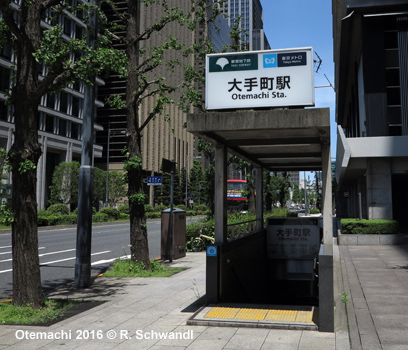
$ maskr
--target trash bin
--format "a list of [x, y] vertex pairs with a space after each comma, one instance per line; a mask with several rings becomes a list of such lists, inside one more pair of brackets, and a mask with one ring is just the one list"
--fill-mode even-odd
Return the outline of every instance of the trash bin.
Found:
[[176, 259], [181, 258], [186, 256], [186, 213], [184, 210], [177, 208], [173, 208], [173, 227], [172, 231], [173, 235], [172, 243], [172, 247], [170, 247], [169, 242], [169, 231], [170, 213], [170, 209], [162, 210], [161, 219], [161, 258], [166, 260], [170, 259], [170, 252], [172, 252], [172, 259]]

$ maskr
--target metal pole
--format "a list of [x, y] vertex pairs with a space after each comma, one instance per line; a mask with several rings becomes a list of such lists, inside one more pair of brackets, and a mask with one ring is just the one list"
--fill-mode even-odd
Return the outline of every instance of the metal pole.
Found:
[[109, 162], [110, 144], [110, 128], [108, 131], [108, 136], [107, 153], [107, 162], [106, 179], [106, 193], [105, 206], [108, 207], [108, 199], [109, 181]]
[[362, 220], [362, 196], [361, 192], [358, 193], [359, 207], [359, 219]]
[[187, 208], [188, 201], [188, 197], [187, 199], [188, 193], [188, 156], [186, 156], [186, 183], [185, 190], [186, 206], [186, 210], [188, 207]]
[[[174, 174], [174, 170], [172, 167], [171, 176], [171, 188], [170, 209], [169, 225], [168, 234], [168, 245], [167, 243], [168, 251], [168, 256], [167, 256], [169, 261], [172, 262], [173, 256], [173, 200], [174, 192], [173, 194]], [[173, 162], [173, 168], [175, 164]]]
[[[85, 87], [84, 102], [84, 112], [82, 132], [82, 143], [81, 166], [79, 172], [78, 215], [75, 270], [75, 286], [78, 288], [85, 288], [91, 286], [91, 252], [92, 230], [92, 202], [93, 168], [92, 164], [93, 160], [93, 139], [94, 127], [95, 105], [95, 75], [89, 79], [94, 84]], [[87, 38], [87, 43], [89, 47], [93, 48], [95, 43], [96, 23], [96, 11], [89, 12], [89, 27], [92, 29], [88, 31]], [[95, 0], [90, 0], [90, 3], [96, 5]]]
[[306, 173], [304, 170], [304, 183], [305, 199], [305, 216], [307, 216], [307, 191], [306, 186], [307, 188], [306, 177]]

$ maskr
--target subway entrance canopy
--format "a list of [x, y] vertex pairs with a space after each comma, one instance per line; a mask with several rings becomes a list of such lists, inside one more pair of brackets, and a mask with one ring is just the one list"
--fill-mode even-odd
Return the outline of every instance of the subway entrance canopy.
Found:
[[266, 170], [273, 171], [322, 171], [322, 145], [330, 145], [330, 113], [328, 109], [284, 109], [264, 111], [226, 112], [195, 114], [188, 115], [188, 130], [200, 138], [225, 145], [230, 152]]
[[[295, 294], [302, 290], [312, 290], [318, 301], [319, 331], [334, 332], [333, 257], [333, 241], [330, 136], [330, 112], [328, 108], [318, 109], [282, 109], [253, 111], [215, 112], [187, 115], [187, 130], [198, 137], [212, 142], [215, 146], [215, 188], [214, 205], [216, 254], [207, 254], [206, 281], [206, 292], [207, 302], [211, 304], [233, 303], [274, 304], [277, 291], [284, 289], [289, 299], [285, 304], [298, 303], [301, 299]], [[279, 282], [276, 278], [282, 270], [294, 269], [303, 273], [303, 262], [299, 260], [272, 260], [267, 256], [269, 229], [264, 227], [263, 214], [263, 196], [256, 195], [256, 229], [246, 236], [231, 239], [227, 222], [227, 151], [253, 164], [256, 170], [255, 179], [257, 193], [263, 193], [263, 170], [272, 171], [322, 171], [323, 227], [321, 231], [322, 240], [315, 261], [319, 263], [313, 265], [313, 259], [309, 266], [318, 266], [318, 272], [312, 267], [312, 274], [318, 274], [318, 281], [293, 280], [287, 273]]]
[[[198, 137], [212, 142], [215, 147], [214, 217], [215, 221], [215, 245], [208, 250], [213, 253], [207, 255], [206, 290], [207, 302], [212, 304], [238, 302], [242, 303], [273, 304], [280, 298], [281, 302], [297, 303], [301, 300], [318, 300], [319, 318], [319, 330], [334, 332], [332, 191], [331, 186], [330, 129], [330, 108], [302, 108], [306, 106], [314, 106], [313, 53], [312, 48], [301, 48], [247, 53], [234, 53], [207, 55], [206, 64], [206, 108], [214, 112], [189, 114], [187, 118], [187, 130]], [[312, 232], [307, 228], [299, 228], [307, 222], [302, 218], [297, 218], [292, 222], [296, 227], [290, 229], [288, 220], [277, 230], [278, 224], [268, 220], [268, 228], [264, 228], [263, 211], [263, 195], [256, 195], [256, 213], [255, 228], [237, 236], [227, 226], [227, 151], [251, 163], [256, 170], [255, 177], [256, 194], [263, 194], [263, 171], [322, 171], [323, 227]], [[313, 236], [314, 243], [307, 242]], [[260, 108], [260, 110], [251, 110], [247, 108]]]

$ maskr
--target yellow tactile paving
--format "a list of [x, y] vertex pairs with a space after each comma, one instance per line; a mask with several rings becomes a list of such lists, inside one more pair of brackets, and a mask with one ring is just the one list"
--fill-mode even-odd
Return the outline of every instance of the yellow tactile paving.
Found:
[[297, 313], [295, 322], [310, 323], [312, 322], [313, 316], [313, 312], [311, 311], [298, 311]]
[[312, 322], [313, 315], [313, 311], [288, 310], [270, 309], [260, 309], [238, 308], [218, 307], [214, 307], [203, 317], [208, 318], [235, 319], [247, 320], [262, 321], [287, 322], [308, 323]]
[[240, 309], [238, 308], [230, 308], [218, 307], [214, 307], [214, 308], [204, 316], [207, 318], [235, 318], [236, 314], [238, 313]]
[[239, 311], [235, 317], [235, 319], [257, 320], [264, 320], [265, 317], [268, 311], [269, 310], [263, 309], [248, 309], [244, 308], [239, 310]]
[[269, 310], [269, 311], [265, 318], [266, 321], [273, 321], [290, 322], [294, 322], [296, 318], [297, 311], [293, 310]]

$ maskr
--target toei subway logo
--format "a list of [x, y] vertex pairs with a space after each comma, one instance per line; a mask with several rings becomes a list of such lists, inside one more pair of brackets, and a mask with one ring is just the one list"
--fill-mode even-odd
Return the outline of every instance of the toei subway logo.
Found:
[[263, 68], [273, 68], [277, 67], [277, 55], [275, 54], [266, 54], [264, 55], [263, 56]]

